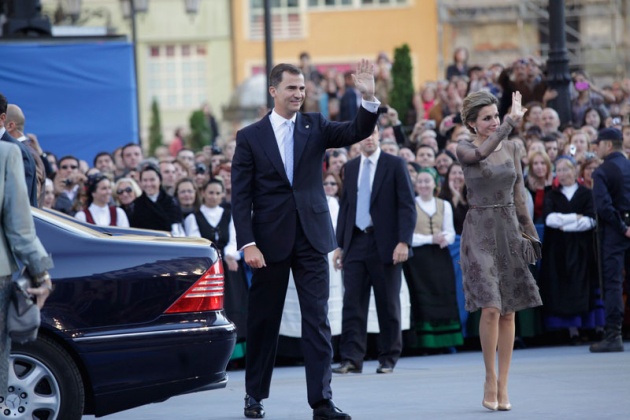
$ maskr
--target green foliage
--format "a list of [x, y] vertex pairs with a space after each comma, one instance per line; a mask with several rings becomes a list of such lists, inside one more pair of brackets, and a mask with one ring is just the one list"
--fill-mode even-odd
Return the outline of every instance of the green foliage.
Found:
[[195, 151], [200, 151], [203, 147], [211, 144], [212, 133], [206, 116], [202, 110], [194, 110], [189, 119], [190, 129], [190, 134], [188, 139], [188, 143], [191, 149]]
[[151, 120], [149, 130], [149, 155], [154, 155], [155, 150], [160, 146], [163, 145], [163, 140], [160, 114], [159, 105], [155, 97], [152, 102], [151, 111]]
[[390, 98], [390, 105], [397, 110], [401, 121], [406, 121], [409, 112], [413, 104], [414, 89], [412, 77], [412, 70], [413, 70], [410, 53], [410, 48], [406, 43], [400, 47], [395, 49], [394, 54], [394, 61], [392, 67], [391, 73], [393, 81], [393, 86]]

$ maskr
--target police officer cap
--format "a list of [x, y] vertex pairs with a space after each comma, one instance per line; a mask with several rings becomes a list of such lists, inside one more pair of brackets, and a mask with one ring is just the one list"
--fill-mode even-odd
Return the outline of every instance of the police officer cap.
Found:
[[623, 141], [623, 137], [622, 132], [618, 129], [612, 127], [608, 127], [599, 131], [597, 139], [592, 142], [596, 144], [602, 141], [608, 141], [617, 142], [621, 143]]

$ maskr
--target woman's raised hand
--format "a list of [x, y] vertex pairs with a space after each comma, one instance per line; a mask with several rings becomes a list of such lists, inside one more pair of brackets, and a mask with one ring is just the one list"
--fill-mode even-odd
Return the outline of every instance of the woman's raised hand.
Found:
[[511, 111], [509, 115], [512, 120], [517, 123], [520, 122], [527, 110], [526, 108], [522, 108], [521, 100], [522, 102], [522, 96], [518, 90], [512, 94], [512, 104]]

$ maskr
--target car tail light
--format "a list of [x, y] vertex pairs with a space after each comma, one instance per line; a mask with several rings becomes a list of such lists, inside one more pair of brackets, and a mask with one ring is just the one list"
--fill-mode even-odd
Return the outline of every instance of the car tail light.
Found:
[[214, 311], [223, 309], [224, 293], [224, 275], [222, 262], [219, 258], [192, 286], [167, 309], [165, 313], [169, 314], [178, 313], [208, 311]]

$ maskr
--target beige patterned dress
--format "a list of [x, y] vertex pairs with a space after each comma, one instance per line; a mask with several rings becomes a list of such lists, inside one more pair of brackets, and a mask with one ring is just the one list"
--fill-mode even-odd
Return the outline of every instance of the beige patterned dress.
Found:
[[538, 238], [535, 228], [525, 206], [525, 192], [520, 161], [520, 152], [515, 141], [505, 140], [511, 130], [510, 123], [504, 122], [495, 133], [486, 140], [492, 148], [475, 146], [472, 142], [461, 141], [456, 152], [463, 167], [470, 208], [464, 222], [461, 243], [461, 264], [466, 310], [472, 312], [481, 308], [492, 307], [498, 308], [504, 314], [542, 305], [538, 288], [527, 265], [535, 262], [533, 247], [530, 242], [522, 237], [521, 231]]

